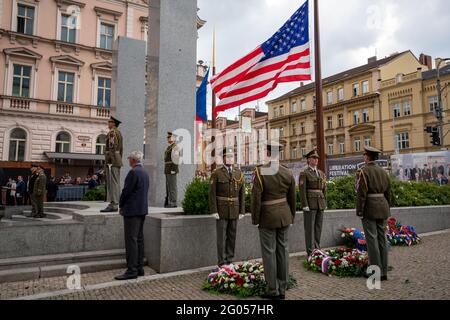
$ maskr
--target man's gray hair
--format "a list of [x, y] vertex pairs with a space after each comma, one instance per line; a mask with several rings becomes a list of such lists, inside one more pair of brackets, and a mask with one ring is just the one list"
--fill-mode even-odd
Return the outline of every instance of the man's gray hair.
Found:
[[132, 152], [131, 152], [128, 158], [133, 159], [134, 159], [139, 163], [141, 163], [143, 159], [144, 155], [143, 152], [139, 151], [134, 151]]

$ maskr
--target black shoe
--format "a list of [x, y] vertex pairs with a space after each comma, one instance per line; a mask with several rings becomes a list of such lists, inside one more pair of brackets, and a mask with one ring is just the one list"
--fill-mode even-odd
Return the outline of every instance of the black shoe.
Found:
[[280, 294], [279, 296], [280, 300], [285, 300], [286, 298], [287, 297], [283, 294]]
[[44, 214], [40, 214], [35, 217], [37, 218], [46, 218], [46, 215]]
[[125, 272], [124, 274], [120, 275], [115, 277], [115, 280], [122, 281], [128, 280], [137, 279], [138, 275], [137, 274], [133, 274]]
[[281, 300], [281, 299], [280, 295], [275, 295], [263, 294], [265, 295], [261, 295], [262, 300], [263, 299], [270, 300]]
[[381, 276], [381, 281], [388, 281], [388, 277], [386, 276]]
[[105, 209], [99, 211], [102, 213], [117, 212], [118, 212], [118, 209], [115, 209], [108, 207]]
[[144, 269], [140, 269], [139, 271], [138, 269], [138, 277], [142, 277], [145, 276], [145, 272]]

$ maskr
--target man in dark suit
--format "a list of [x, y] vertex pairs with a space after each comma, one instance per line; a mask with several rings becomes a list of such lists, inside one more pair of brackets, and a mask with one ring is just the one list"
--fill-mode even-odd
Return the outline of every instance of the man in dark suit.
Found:
[[115, 277], [116, 280], [124, 280], [135, 279], [139, 276], [144, 276], [144, 244], [143, 229], [146, 215], [148, 214], [148, 201], [149, 177], [142, 164], [143, 158], [143, 152], [136, 151], [131, 153], [128, 158], [129, 164], [132, 168], [126, 177], [119, 204], [120, 209], [119, 212], [124, 218], [124, 225], [127, 269], [124, 274]]
[[24, 196], [26, 192], [27, 186], [26, 188], [26, 184], [23, 180], [23, 178], [22, 176], [18, 176], [18, 180], [16, 186], [16, 197], [17, 205], [20, 206], [24, 205], [23, 200], [24, 200]]

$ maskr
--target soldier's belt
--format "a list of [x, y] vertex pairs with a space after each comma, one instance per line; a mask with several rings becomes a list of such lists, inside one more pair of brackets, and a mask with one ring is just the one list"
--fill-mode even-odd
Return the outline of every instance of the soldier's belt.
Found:
[[282, 199], [273, 200], [269, 201], [266, 201], [262, 202], [263, 207], [264, 206], [268, 206], [284, 203], [286, 202], [286, 198], [282, 198]]
[[217, 200], [221, 201], [232, 202], [239, 202], [239, 198], [237, 197], [221, 197], [217, 196]]
[[385, 195], [383, 194], [367, 194], [367, 197], [370, 198], [384, 198]]
[[319, 189], [308, 189], [307, 192], [316, 193], [322, 193], [323, 191]]
[[169, 162], [165, 162], [165, 164], [173, 164], [175, 163], [171, 161]]

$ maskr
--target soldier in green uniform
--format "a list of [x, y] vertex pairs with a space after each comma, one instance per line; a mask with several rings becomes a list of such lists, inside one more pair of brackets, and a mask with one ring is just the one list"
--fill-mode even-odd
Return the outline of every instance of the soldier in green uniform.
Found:
[[34, 164], [32, 164], [30, 169], [31, 173], [31, 175], [28, 182], [28, 192], [30, 196], [30, 201], [32, 208], [31, 212], [31, 216], [34, 217], [37, 215], [37, 209], [36, 200], [33, 195], [34, 185], [38, 176], [37, 172], [38, 168], [38, 165]]
[[387, 219], [390, 217], [390, 181], [388, 175], [376, 162], [381, 151], [371, 147], [366, 147], [364, 155], [366, 166], [357, 172], [356, 190], [357, 194], [357, 214], [362, 220], [367, 246], [369, 258], [369, 265], [373, 266], [375, 265], [379, 267], [381, 272], [381, 281], [387, 280], [388, 258], [387, 243], [385, 231]]
[[123, 165], [122, 159], [123, 151], [123, 139], [121, 133], [118, 128], [121, 123], [122, 122], [112, 116], [108, 122], [109, 132], [106, 139], [105, 158], [105, 164], [106, 186], [107, 193], [106, 200], [110, 204], [100, 212], [118, 212], [118, 207], [120, 195], [120, 170]]
[[212, 173], [209, 188], [209, 202], [210, 212], [216, 217], [218, 266], [232, 263], [234, 258], [236, 234], [238, 219], [245, 215], [245, 189], [244, 176], [240, 169], [234, 166], [234, 152], [233, 148], [223, 148], [223, 158], [224, 166], [217, 169]]
[[260, 241], [267, 289], [266, 294], [262, 297], [267, 299], [284, 300], [288, 282], [289, 268], [288, 230], [294, 221], [296, 210], [296, 184], [292, 172], [284, 166], [280, 165], [275, 153], [276, 149], [282, 148], [279, 144], [272, 144], [267, 147], [266, 165], [257, 167], [254, 172], [253, 183], [251, 208], [253, 224], [259, 227]]
[[166, 189], [165, 208], [177, 208], [177, 175], [179, 171], [178, 161], [180, 156], [179, 149], [176, 143], [176, 136], [172, 133], [168, 131], [167, 140], [169, 145], [166, 150], [164, 155], [165, 167], [164, 171], [166, 179]]
[[304, 217], [305, 241], [307, 254], [310, 255], [314, 249], [320, 249], [321, 234], [322, 230], [323, 214], [327, 206], [326, 201], [326, 177], [324, 173], [317, 168], [319, 157], [319, 155], [315, 149], [306, 155], [308, 166], [304, 171], [300, 173], [299, 184], [301, 199], [303, 207]]
[[46, 185], [47, 181], [46, 176], [44, 172], [43, 167], [39, 165], [36, 170], [36, 175], [37, 175], [33, 188], [32, 195], [35, 202], [35, 206], [36, 214], [32, 217], [39, 218], [45, 218], [44, 209], [44, 199], [46, 191]]

